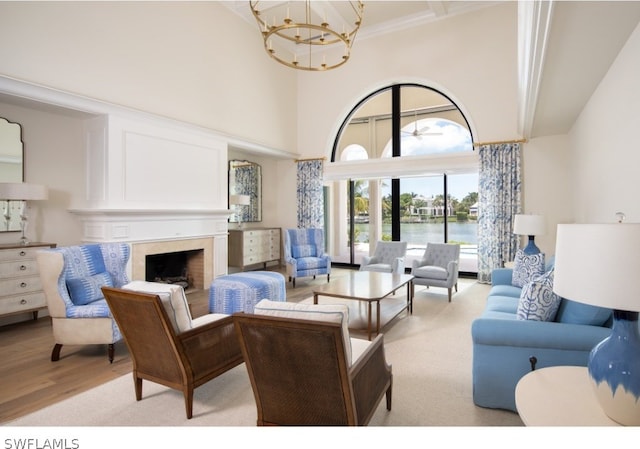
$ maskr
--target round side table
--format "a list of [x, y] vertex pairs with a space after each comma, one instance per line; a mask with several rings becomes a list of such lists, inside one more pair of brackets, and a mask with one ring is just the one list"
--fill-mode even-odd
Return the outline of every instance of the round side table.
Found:
[[586, 367], [566, 366], [557, 366], [538, 369], [526, 374], [517, 384], [515, 393], [516, 405], [519, 414], [525, 426], [618, 426], [621, 425], [610, 419], [604, 412], [598, 403], [590, 381]]

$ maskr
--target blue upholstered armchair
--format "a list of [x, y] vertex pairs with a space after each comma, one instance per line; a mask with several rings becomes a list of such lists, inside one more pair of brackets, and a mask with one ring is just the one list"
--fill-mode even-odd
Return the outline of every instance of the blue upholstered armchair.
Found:
[[329, 283], [331, 268], [331, 259], [329, 255], [325, 253], [324, 246], [324, 230], [319, 228], [305, 228], [301, 229], [285, 229], [284, 236], [284, 252], [287, 275], [295, 289], [296, 277], [303, 277], [321, 275], [326, 274]]
[[63, 247], [37, 252], [37, 258], [42, 284], [51, 318], [55, 344], [51, 357], [52, 362], [59, 360], [61, 348], [65, 344], [70, 345], [107, 344], [109, 361], [113, 362], [114, 352], [114, 344], [122, 338], [119, 330], [101, 291], [102, 286], [121, 287], [129, 282], [126, 272], [126, 266], [130, 256], [129, 245], [121, 243], [105, 243]]
[[407, 250], [407, 242], [395, 241], [377, 241], [373, 256], [363, 256], [359, 271], [369, 271], [393, 273], [400, 274], [404, 274], [405, 270], [405, 258]]

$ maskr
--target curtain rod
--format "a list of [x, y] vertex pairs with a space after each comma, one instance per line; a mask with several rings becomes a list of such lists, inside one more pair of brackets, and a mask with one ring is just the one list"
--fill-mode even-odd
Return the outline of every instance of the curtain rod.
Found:
[[527, 143], [527, 139], [517, 139], [515, 140], [508, 140], [498, 141], [482, 142], [474, 143], [473, 145], [474, 147], [486, 145], [496, 145], [500, 144], [519, 143]]
[[300, 159], [296, 159], [293, 161], [297, 163], [300, 162], [308, 161], [321, 160], [326, 160], [326, 157], [320, 157], [322, 158], [316, 158]]

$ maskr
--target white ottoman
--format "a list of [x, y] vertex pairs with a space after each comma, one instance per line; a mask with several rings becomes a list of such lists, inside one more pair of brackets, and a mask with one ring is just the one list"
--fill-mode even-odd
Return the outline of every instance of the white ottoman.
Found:
[[253, 313], [255, 305], [262, 299], [269, 299], [273, 301], [286, 301], [285, 277], [280, 273], [268, 271], [253, 271], [233, 274], [219, 277], [214, 279], [210, 287], [209, 298], [209, 312], [229, 314], [237, 312]]

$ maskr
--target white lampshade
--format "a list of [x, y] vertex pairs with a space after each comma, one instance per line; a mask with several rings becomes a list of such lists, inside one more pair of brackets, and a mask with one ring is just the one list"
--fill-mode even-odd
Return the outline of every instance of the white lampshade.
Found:
[[514, 218], [514, 223], [513, 230], [514, 234], [531, 236], [540, 235], [544, 235], [546, 232], [546, 222], [544, 216], [538, 215], [517, 214]]
[[250, 196], [248, 195], [230, 195], [229, 199], [229, 203], [232, 205], [249, 205], [250, 203]]
[[633, 281], [640, 272], [640, 223], [616, 223], [612, 224], [559, 224], [557, 228], [553, 292], [565, 298], [592, 305], [628, 311], [640, 311], [640, 296]]
[[0, 200], [44, 200], [48, 199], [48, 190], [46, 186], [42, 185], [26, 183], [0, 183]]

